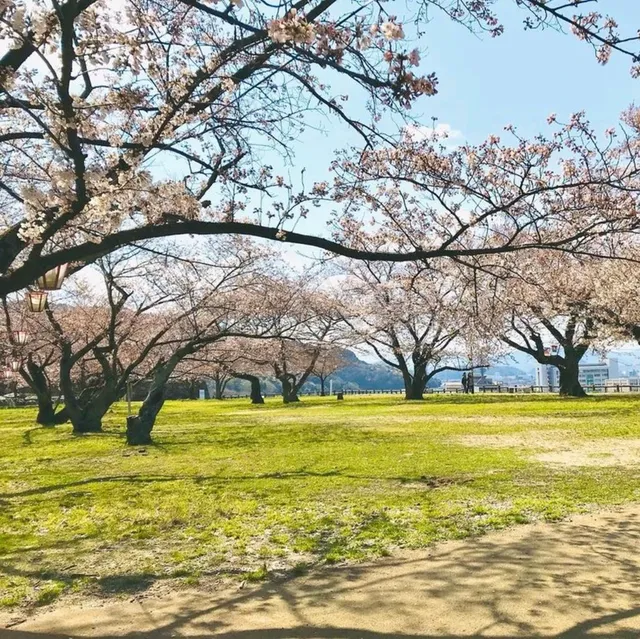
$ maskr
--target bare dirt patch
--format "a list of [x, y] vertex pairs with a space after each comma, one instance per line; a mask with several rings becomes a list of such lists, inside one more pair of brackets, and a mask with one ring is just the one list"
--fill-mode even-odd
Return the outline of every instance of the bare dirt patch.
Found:
[[0, 638], [14, 639], [109, 638], [143, 636], [147, 639], [165, 639], [169, 637], [217, 637], [221, 639], [320, 639], [430, 637], [557, 638], [604, 637], [640, 637], [640, 611], [638, 607], [640, 510], [637, 505], [620, 511], [578, 516], [569, 522], [518, 527], [475, 539], [442, 543], [426, 551], [403, 552], [379, 562], [314, 570], [301, 578], [236, 587], [228, 585], [168, 591], [159, 596], [100, 604], [58, 605], [28, 615], [0, 618]]
[[530, 431], [525, 433], [496, 435], [468, 435], [457, 437], [455, 441], [468, 446], [490, 448], [520, 448], [532, 459], [548, 464], [568, 466], [630, 466], [640, 464], [640, 439], [620, 438], [576, 439], [570, 431], [557, 430], [553, 431]]

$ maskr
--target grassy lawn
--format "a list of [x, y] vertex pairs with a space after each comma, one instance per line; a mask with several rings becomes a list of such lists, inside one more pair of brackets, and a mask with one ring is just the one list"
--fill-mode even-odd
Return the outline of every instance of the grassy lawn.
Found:
[[[122, 440], [126, 406], [120, 405], [108, 417], [104, 434], [75, 437], [68, 426], [51, 429], [35, 428], [31, 409], [0, 409], [0, 606], [48, 603], [63, 593], [128, 594], [158, 583], [191, 584], [220, 575], [255, 580], [283, 571], [303, 571], [315, 563], [354, 560], [384, 555], [398, 547], [419, 548], [443, 539], [460, 538], [519, 523], [558, 519], [572, 512], [640, 500], [640, 465], [597, 463], [606, 442], [640, 440], [640, 398], [627, 395], [566, 401], [553, 396], [430, 397], [424, 402], [408, 403], [391, 396], [348, 397], [344, 402], [314, 397], [291, 407], [272, 399], [263, 407], [251, 407], [246, 400], [167, 403], [155, 432], [156, 444], [145, 449], [128, 449]], [[595, 463], [582, 466], [545, 463], [536, 459], [539, 441], [562, 448], [599, 446]]]

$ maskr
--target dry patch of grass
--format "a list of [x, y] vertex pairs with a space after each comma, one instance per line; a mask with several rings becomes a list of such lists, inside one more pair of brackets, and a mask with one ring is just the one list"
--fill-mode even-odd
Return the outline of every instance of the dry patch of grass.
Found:
[[489, 435], [465, 435], [456, 437], [455, 441], [467, 446], [497, 449], [515, 449], [529, 458], [546, 464], [575, 467], [586, 466], [635, 466], [640, 464], [640, 439], [613, 437], [594, 439], [576, 438], [575, 432], [562, 430], [545, 430], [524, 432], [515, 434]]

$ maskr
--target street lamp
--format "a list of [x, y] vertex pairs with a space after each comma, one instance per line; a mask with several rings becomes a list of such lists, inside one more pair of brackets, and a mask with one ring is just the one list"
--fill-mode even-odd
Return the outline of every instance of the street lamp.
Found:
[[40, 290], [45, 291], [58, 290], [61, 288], [67, 272], [68, 264], [61, 264], [48, 271], [36, 280], [36, 285]]
[[42, 290], [28, 290], [26, 299], [28, 308], [31, 312], [42, 312], [45, 310], [47, 301], [48, 293]]
[[27, 332], [22, 330], [17, 330], [19, 331], [14, 331], [14, 339], [15, 343], [19, 346], [25, 346], [28, 340], [28, 336]]

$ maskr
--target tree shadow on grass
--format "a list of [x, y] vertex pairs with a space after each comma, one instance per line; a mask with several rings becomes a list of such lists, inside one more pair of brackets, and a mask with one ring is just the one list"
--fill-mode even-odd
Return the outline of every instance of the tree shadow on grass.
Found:
[[[204, 484], [211, 483], [223, 485], [227, 485], [233, 482], [268, 480], [292, 480], [309, 477], [322, 478], [341, 478], [368, 481], [381, 481], [398, 482], [402, 484], [412, 483], [421, 484], [426, 488], [437, 488], [454, 484], [466, 484], [474, 479], [467, 476], [440, 477], [436, 476], [395, 476], [391, 477], [364, 475], [346, 473], [344, 469], [333, 469], [325, 471], [311, 471], [304, 468], [290, 471], [278, 471], [253, 475], [231, 475], [227, 476], [211, 475], [160, 475], [150, 476], [128, 475], [119, 475], [89, 478], [60, 484], [55, 484], [8, 493], [0, 493], [0, 499], [8, 503], [8, 500], [46, 494], [94, 484], [115, 483], [146, 484], [176, 482], [193, 482], [197, 484]], [[86, 493], [79, 492], [72, 495], [80, 496]]]
[[372, 564], [317, 569], [302, 578], [264, 583], [255, 588], [232, 591], [173, 592], [170, 607], [166, 600], [94, 609], [104, 634], [90, 632], [97, 622], [93, 614], [78, 616], [60, 632], [47, 635], [55, 626], [48, 626], [43, 634], [22, 632], [19, 627], [0, 635], [3, 639], [74, 638], [89, 634], [110, 639], [117, 637], [160, 639], [178, 636], [214, 637], [218, 639], [453, 639], [489, 637], [500, 639], [550, 637], [556, 639], [628, 639], [640, 637], [640, 607], [637, 600], [640, 581], [640, 516], [632, 513], [624, 516], [613, 514], [600, 517], [595, 525], [590, 518], [553, 526], [521, 528], [513, 535], [491, 535], [460, 543], [446, 544], [426, 553], [388, 559]]

